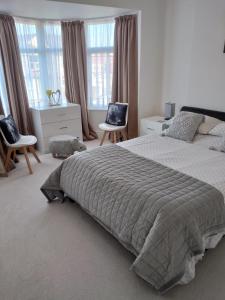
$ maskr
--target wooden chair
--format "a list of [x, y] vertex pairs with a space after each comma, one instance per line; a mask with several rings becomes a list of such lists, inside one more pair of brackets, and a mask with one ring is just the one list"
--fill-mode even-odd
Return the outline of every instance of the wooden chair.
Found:
[[4, 161], [5, 155], [4, 150], [0, 139], [0, 177], [6, 177], [8, 176], [7, 172], [5, 168]]
[[34, 148], [34, 146], [37, 142], [37, 138], [35, 136], [29, 135], [21, 135], [20, 133], [20, 138], [17, 142], [13, 144], [9, 144], [4, 135], [0, 127], [0, 132], [3, 138], [4, 142], [7, 147], [7, 153], [6, 158], [4, 163], [6, 171], [7, 171], [12, 157], [13, 160], [17, 159], [16, 158], [16, 150], [18, 150], [22, 151], [25, 157], [27, 164], [29, 172], [31, 175], [33, 173], [30, 162], [28, 154], [28, 150], [31, 152], [39, 164], [41, 162]]
[[127, 106], [126, 117], [126, 122], [124, 126], [118, 126], [112, 125], [105, 123], [103, 123], [99, 124], [99, 128], [104, 131], [103, 136], [100, 143], [100, 146], [102, 146], [107, 135], [111, 133], [112, 135], [113, 143], [116, 143], [117, 141], [117, 133], [121, 133], [124, 140], [127, 140], [127, 136], [126, 131], [128, 119], [128, 104], [126, 103], [122, 103], [116, 102], [116, 104], [123, 105]]

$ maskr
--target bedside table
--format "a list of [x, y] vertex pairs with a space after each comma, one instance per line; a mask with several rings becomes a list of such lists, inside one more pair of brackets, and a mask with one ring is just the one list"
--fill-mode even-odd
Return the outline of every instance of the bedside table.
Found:
[[140, 124], [140, 134], [141, 136], [150, 134], [154, 133], [161, 134], [163, 130], [167, 128], [168, 126], [168, 120], [165, 120], [164, 117], [158, 116], [151, 116], [153, 117], [149, 117], [141, 119]]

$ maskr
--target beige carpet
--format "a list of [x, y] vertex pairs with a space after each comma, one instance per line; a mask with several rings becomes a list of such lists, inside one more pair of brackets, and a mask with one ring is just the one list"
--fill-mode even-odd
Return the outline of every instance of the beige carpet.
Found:
[[129, 268], [134, 258], [115, 240], [103, 229], [76, 205], [69, 203], [59, 204], [61, 203], [48, 204], [39, 190], [40, 186], [49, 174], [60, 162], [49, 155], [41, 156], [42, 164], [38, 165], [32, 158], [34, 175], [30, 176], [23, 161], [17, 165], [17, 169], [11, 172], [9, 178], [0, 179], [0, 300], [66, 300], [70, 299], [79, 300], [119, 300], [167, 299], [184, 300], [191, 299], [202, 300], [225, 300], [225, 238], [216, 249], [207, 252], [203, 262], [199, 263], [197, 269], [197, 275], [194, 281], [186, 286], [176, 287], [163, 296], [159, 295], [147, 284], [133, 273]]

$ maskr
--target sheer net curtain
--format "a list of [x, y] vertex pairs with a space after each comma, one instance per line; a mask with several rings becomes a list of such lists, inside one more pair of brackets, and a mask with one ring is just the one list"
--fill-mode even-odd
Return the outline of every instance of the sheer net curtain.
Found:
[[34, 20], [20, 19], [16, 19], [16, 27], [22, 61], [23, 69], [28, 95], [30, 106], [45, 105], [49, 102], [46, 95], [46, 90], [49, 89], [55, 90], [60, 89], [62, 96], [62, 101], [66, 103], [65, 92], [65, 87], [63, 67], [62, 41], [61, 32], [61, 27], [60, 22]]
[[88, 85], [88, 107], [94, 109], [105, 109], [108, 107], [108, 103], [111, 102], [112, 86], [113, 62], [114, 37], [114, 33], [115, 21], [112, 19], [103, 19], [101, 20], [92, 20], [85, 23], [86, 42], [87, 48], [87, 63]]

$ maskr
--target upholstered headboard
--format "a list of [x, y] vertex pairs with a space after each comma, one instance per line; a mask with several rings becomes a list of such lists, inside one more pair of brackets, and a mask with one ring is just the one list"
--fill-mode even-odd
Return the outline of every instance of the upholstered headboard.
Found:
[[211, 110], [200, 108], [184, 106], [181, 109], [181, 111], [186, 111], [196, 113], [202, 114], [212, 117], [216, 118], [222, 121], [225, 121], [225, 112]]

